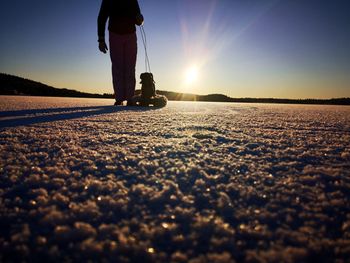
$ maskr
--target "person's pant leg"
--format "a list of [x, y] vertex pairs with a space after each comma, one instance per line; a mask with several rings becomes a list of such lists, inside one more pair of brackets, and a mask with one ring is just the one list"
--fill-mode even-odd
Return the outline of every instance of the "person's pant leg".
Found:
[[125, 87], [124, 69], [125, 59], [125, 50], [124, 40], [123, 36], [110, 32], [109, 34], [110, 52], [110, 56], [112, 64], [112, 76], [114, 92], [116, 100], [122, 100], [120, 101], [126, 100]]
[[136, 83], [135, 75], [135, 71], [137, 56], [137, 40], [136, 33], [128, 35], [127, 36], [124, 56], [125, 60], [124, 76], [125, 78], [125, 95], [127, 100], [131, 99], [134, 96]]

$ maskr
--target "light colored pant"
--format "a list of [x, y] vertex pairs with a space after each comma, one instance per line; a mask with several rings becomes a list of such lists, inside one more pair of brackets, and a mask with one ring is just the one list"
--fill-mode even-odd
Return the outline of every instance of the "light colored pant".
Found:
[[120, 100], [122, 101], [131, 99], [134, 95], [136, 82], [135, 76], [135, 72], [137, 53], [137, 40], [136, 33], [129, 34], [125, 35], [119, 35], [109, 31], [110, 54], [112, 65], [112, 75], [115, 98], [116, 100]]

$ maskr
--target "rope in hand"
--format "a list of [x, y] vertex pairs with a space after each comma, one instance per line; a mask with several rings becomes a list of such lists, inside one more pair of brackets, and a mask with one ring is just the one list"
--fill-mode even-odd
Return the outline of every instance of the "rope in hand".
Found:
[[145, 64], [146, 72], [152, 73], [151, 72], [150, 62], [149, 60], [147, 48], [147, 41], [146, 34], [144, 28], [143, 24], [142, 26], [141, 24], [140, 29], [142, 39], [145, 52]]

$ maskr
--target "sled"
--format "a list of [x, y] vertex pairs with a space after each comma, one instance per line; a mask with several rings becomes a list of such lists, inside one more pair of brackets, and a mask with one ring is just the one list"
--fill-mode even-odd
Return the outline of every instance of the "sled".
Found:
[[141, 80], [140, 84], [142, 84], [141, 89], [141, 94], [137, 96], [134, 96], [131, 102], [131, 105], [136, 106], [141, 106], [145, 107], [152, 106], [160, 108], [166, 106], [168, 101], [166, 97], [162, 95], [159, 95], [156, 93], [155, 82], [153, 78], [153, 74], [149, 72], [145, 72], [140, 75]]
[[166, 97], [162, 95], [158, 95], [158, 94], [149, 98], [145, 98], [142, 96], [141, 95], [132, 97], [131, 106], [136, 106], [147, 107], [151, 106], [159, 108], [164, 107], [167, 105], [167, 101], [168, 101]]

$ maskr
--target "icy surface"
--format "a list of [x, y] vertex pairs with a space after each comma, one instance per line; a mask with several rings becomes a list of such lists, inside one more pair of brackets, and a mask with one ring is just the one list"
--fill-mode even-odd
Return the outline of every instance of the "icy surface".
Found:
[[168, 108], [159, 109], [112, 107], [113, 100], [11, 97], [0, 96], [0, 262], [25, 260], [55, 262], [69, 261], [154, 262], [329, 262], [348, 262], [350, 252], [350, 107], [204, 103], [169, 102]]

